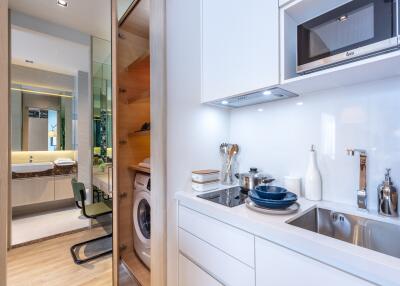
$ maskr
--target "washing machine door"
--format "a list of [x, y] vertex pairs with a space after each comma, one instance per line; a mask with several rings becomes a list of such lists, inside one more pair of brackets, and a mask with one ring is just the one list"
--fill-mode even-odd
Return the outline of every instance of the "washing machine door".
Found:
[[150, 248], [151, 222], [150, 214], [151, 210], [150, 203], [150, 195], [148, 191], [135, 192], [134, 196], [133, 221], [134, 221], [135, 231], [138, 237], [141, 242], [146, 248]]

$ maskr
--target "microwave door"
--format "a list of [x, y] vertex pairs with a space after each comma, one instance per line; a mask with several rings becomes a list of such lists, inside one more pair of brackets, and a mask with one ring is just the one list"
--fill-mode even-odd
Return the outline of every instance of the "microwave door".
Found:
[[297, 52], [298, 68], [298, 72], [303, 72], [344, 61], [357, 57], [366, 55], [392, 47], [397, 46], [398, 39], [397, 34], [398, 27], [397, 16], [397, 1], [385, 0], [354, 0], [329, 12], [298, 26], [298, 48]]

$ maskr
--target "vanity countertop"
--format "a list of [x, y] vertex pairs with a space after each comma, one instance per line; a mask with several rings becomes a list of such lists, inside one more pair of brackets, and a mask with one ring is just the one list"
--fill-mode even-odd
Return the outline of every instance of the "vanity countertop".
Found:
[[179, 204], [223, 222], [278, 244], [359, 277], [370, 281], [379, 285], [400, 285], [399, 275], [400, 271], [400, 259], [380, 253], [345, 242], [287, 224], [286, 222], [299, 216], [306, 211], [315, 207], [321, 207], [345, 213], [400, 225], [400, 220], [395, 218], [387, 218], [379, 216], [375, 213], [360, 210], [353, 206], [346, 205], [323, 201], [319, 202], [309, 201], [303, 198], [299, 198], [300, 210], [296, 214], [279, 216], [277, 215], [267, 215], [250, 210], [244, 204], [233, 208], [226, 207], [197, 197], [200, 193], [192, 191], [177, 192], [175, 198], [178, 200]]

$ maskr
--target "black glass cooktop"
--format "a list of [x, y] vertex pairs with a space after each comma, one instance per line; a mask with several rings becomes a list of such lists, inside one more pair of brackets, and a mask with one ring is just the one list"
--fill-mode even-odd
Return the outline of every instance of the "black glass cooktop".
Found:
[[247, 190], [244, 189], [240, 187], [232, 187], [234, 188], [230, 188], [204, 194], [198, 195], [197, 197], [211, 201], [228, 207], [234, 207], [243, 204], [248, 196], [247, 194]]

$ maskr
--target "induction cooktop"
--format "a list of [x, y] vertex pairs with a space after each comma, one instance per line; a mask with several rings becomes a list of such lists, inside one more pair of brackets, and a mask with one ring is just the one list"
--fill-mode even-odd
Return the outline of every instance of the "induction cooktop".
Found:
[[245, 203], [245, 199], [248, 197], [247, 190], [244, 189], [240, 187], [231, 187], [233, 188], [224, 189], [204, 194], [198, 195], [197, 197], [223, 205], [229, 207], [233, 207], [238, 206]]

